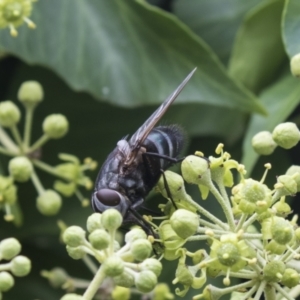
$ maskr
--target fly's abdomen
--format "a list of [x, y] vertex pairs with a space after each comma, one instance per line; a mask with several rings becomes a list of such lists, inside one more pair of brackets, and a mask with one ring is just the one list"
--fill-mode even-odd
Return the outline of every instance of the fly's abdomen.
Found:
[[156, 153], [162, 157], [156, 157], [149, 155], [145, 154], [146, 162], [150, 165], [148, 166], [154, 170], [151, 170], [155, 173], [161, 169], [166, 169], [173, 163], [169, 160], [163, 157], [177, 158], [181, 151], [183, 147], [185, 138], [183, 131], [179, 126], [175, 125], [171, 125], [169, 126], [160, 126], [156, 127], [151, 131], [142, 146], [146, 148], [146, 152]]

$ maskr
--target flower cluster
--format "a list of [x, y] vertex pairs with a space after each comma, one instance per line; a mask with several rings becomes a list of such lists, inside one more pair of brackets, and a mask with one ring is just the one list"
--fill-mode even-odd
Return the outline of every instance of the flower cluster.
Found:
[[[72, 294], [65, 295], [62, 299], [81, 299], [90, 300], [94, 297], [102, 283], [107, 284], [106, 279], [111, 279], [111, 292], [114, 296], [114, 299], [129, 299], [132, 287], [135, 286], [136, 290], [143, 293], [153, 292], [154, 288], [156, 293], [164, 294], [170, 295], [169, 290], [163, 285], [157, 285], [157, 277], [161, 274], [162, 266], [159, 260], [150, 257], [152, 252], [152, 245], [145, 233], [141, 228], [137, 227], [132, 228], [125, 236], [125, 243], [122, 248], [116, 240], [116, 231], [121, 225], [123, 221], [120, 213], [112, 208], [102, 213], [94, 213], [88, 218], [87, 223], [88, 236], [86, 239], [86, 233], [81, 227], [75, 226], [68, 227], [63, 234], [63, 240], [66, 245], [67, 251], [73, 259], [85, 259], [87, 254], [93, 256], [101, 265], [95, 270], [95, 274], [93, 279], [88, 286], [83, 296]], [[76, 286], [75, 280], [73, 285]]]
[[[160, 254], [160, 259], [177, 260], [178, 264], [172, 283], [180, 286], [174, 290], [177, 295], [184, 297], [190, 289], [204, 289], [192, 299], [216, 300], [227, 294], [239, 299], [260, 299], [263, 294], [265, 299], [275, 299], [282, 297], [289, 300], [295, 299], [300, 293], [299, 287], [300, 279], [300, 229], [297, 225], [298, 216], [288, 219], [291, 209], [285, 198], [300, 192], [300, 166], [292, 166], [282, 175], [278, 176], [273, 188], [264, 183], [271, 164], [265, 164], [265, 172], [260, 180], [247, 178], [245, 167], [231, 158], [230, 154], [223, 150], [224, 146], [220, 143], [216, 149], [216, 155], [205, 158], [200, 151], [185, 158], [181, 165], [182, 176], [167, 170], [155, 188], [168, 200], [167, 204], [159, 204], [163, 217], [144, 216], [146, 222], [150, 224], [155, 237], [146, 235], [140, 227], [134, 227], [125, 236], [125, 243], [123, 247], [115, 240], [116, 229], [122, 224], [122, 218], [119, 212], [109, 209], [102, 214], [96, 213], [90, 216], [87, 222], [88, 238], [84, 230], [76, 226], [71, 226], [64, 231], [63, 238], [70, 256], [75, 259], [84, 259], [88, 266], [92, 263], [86, 260], [89, 253], [102, 265], [92, 268], [96, 274], [83, 295], [71, 293], [64, 295], [63, 300], [83, 299], [90, 300], [98, 293], [103, 293], [104, 287], [110, 287], [109, 293], [115, 299], [129, 299], [134, 287], [141, 293], [150, 293], [150, 299], [173, 299], [166, 285], [157, 285], [157, 280], [162, 268], [160, 261], [150, 257], [153, 247], [155, 255]], [[202, 199], [207, 199], [210, 194], [214, 197], [225, 217], [224, 222], [205, 209], [186, 192], [185, 183], [197, 185]], [[273, 133], [273, 139], [278, 145], [291, 147], [299, 140], [295, 125], [285, 123], [276, 127]], [[81, 287], [78, 280], [70, 277], [57, 270], [44, 275], [55, 283], [54, 274], [58, 274], [60, 284], [67, 288]], [[210, 277], [223, 276], [223, 288], [206, 283]], [[199, 248], [191, 252], [188, 246], [194, 242]], [[242, 283], [231, 285], [232, 278], [242, 279]], [[209, 248], [201, 248], [199, 241], [205, 241]]]
[[11, 36], [16, 37], [18, 34], [16, 28], [20, 26], [25, 22], [29, 28], [34, 29], [37, 27], [29, 18], [31, 14], [33, 3], [37, 0], [2, 0], [0, 3], [0, 28], [4, 28], [9, 27]]
[[[65, 116], [58, 114], [53, 114], [46, 117], [42, 125], [43, 135], [35, 142], [31, 144], [31, 132], [34, 113], [37, 106], [43, 99], [44, 93], [41, 85], [35, 81], [27, 81], [22, 84], [18, 92], [18, 98], [25, 108], [25, 116], [24, 133], [22, 138], [17, 126], [21, 118], [21, 113], [18, 107], [10, 100], [0, 102], [0, 153], [13, 157], [9, 162], [8, 168], [9, 176], [7, 177], [0, 176], [0, 208], [6, 211], [5, 219], [9, 221], [16, 217], [12, 215], [13, 207], [17, 200], [17, 196], [15, 182], [25, 182], [31, 179], [38, 193], [36, 205], [39, 211], [45, 215], [53, 215], [57, 213], [61, 207], [62, 201], [60, 194], [57, 191], [66, 196], [76, 195], [85, 207], [90, 200], [85, 199], [79, 190], [79, 186], [83, 186], [87, 189], [91, 189], [92, 185], [91, 180], [85, 174], [85, 170], [94, 170], [97, 165], [91, 158], [86, 158], [82, 165], [78, 158], [72, 155], [66, 154], [60, 154], [59, 157], [64, 163], [54, 166], [50, 166], [41, 160], [40, 149], [46, 142], [52, 139], [59, 139], [67, 134], [69, 127], [69, 123]], [[54, 190], [44, 188], [34, 168], [38, 168], [55, 176], [61, 179], [54, 183]], [[10, 136], [6, 130], [11, 132], [13, 139]]]
[[31, 264], [30, 260], [26, 257], [19, 254], [21, 250], [21, 246], [19, 242], [14, 238], [8, 238], [0, 241], [0, 261], [4, 260], [9, 261], [1, 264], [0, 265], [0, 297], [2, 300], [2, 292], [5, 292], [11, 289], [14, 285], [14, 278], [11, 273], [17, 277], [22, 277], [28, 275], [31, 269]]
[[[244, 166], [231, 159], [229, 154], [224, 151], [221, 143], [216, 150], [217, 157], [204, 158], [200, 152], [186, 158], [181, 165], [182, 177], [170, 171], [165, 172], [165, 174], [170, 192], [168, 194], [163, 180], [158, 183], [157, 190], [170, 201], [165, 205], [159, 205], [167, 217], [155, 230], [159, 233], [161, 242], [164, 246], [163, 253], [164, 258], [170, 260], [178, 259], [178, 265], [173, 284], [181, 284], [183, 288], [176, 288], [176, 294], [183, 297], [190, 288], [198, 289], [204, 287], [203, 292], [192, 299], [217, 299], [238, 290], [240, 299], [248, 299], [252, 297], [259, 299], [264, 292], [265, 299], [274, 299], [276, 294], [290, 300], [300, 293], [298, 287], [300, 280], [300, 265], [298, 261], [300, 257], [300, 230], [296, 224], [297, 216], [290, 220], [285, 219], [291, 212], [291, 208], [286, 201], [286, 197], [295, 195], [300, 189], [300, 166], [293, 166], [287, 170], [286, 174], [277, 177], [277, 181], [271, 189], [264, 182], [271, 165], [265, 164], [266, 170], [261, 180], [257, 181], [251, 178], [246, 178], [246, 171]], [[225, 215], [226, 222], [221, 221], [205, 209], [188, 195], [185, 189], [184, 182], [197, 185], [203, 199], [207, 198], [210, 192], [217, 201]], [[272, 140], [282, 147], [291, 149], [300, 139], [299, 131], [295, 124], [284, 123], [277, 126], [274, 131]], [[205, 240], [209, 243], [209, 252], [201, 248], [194, 252], [190, 252], [186, 247], [186, 242], [196, 242]], [[212, 285], [205, 286], [208, 277], [224, 276], [223, 283], [226, 287], [222, 289]], [[231, 278], [241, 278], [244, 282], [230, 287]], [[239, 176], [239, 182], [234, 182], [233, 169]], [[227, 187], [231, 187], [231, 196], [227, 192]]]

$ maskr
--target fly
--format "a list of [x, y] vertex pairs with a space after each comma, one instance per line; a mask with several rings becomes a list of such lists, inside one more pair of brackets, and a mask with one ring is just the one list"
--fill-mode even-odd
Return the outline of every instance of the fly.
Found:
[[133, 223], [138, 224], [148, 233], [152, 233], [152, 230], [137, 211], [143, 204], [147, 195], [157, 183], [162, 172], [178, 161], [178, 156], [182, 149], [184, 144], [184, 135], [182, 130], [178, 125], [160, 126], [154, 127], [162, 117], [173, 102], [190, 79], [196, 70], [195, 68], [183, 81], [177, 88], [158, 108], [130, 138], [121, 139], [113, 151], [111, 152], [102, 166], [97, 177], [94, 190], [92, 197], [92, 206], [95, 212], [103, 212], [110, 208], [115, 208], [123, 215], [123, 223]]

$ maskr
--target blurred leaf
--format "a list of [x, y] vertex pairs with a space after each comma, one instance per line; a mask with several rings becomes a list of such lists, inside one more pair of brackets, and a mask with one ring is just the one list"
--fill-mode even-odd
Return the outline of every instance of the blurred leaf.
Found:
[[186, 24], [206, 42], [216, 53], [221, 60], [227, 64], [236, 33], [246, 12], [259, 3], [261, 3], [261, 0], [250, 0], [246, 1], [234, 0], [176, 0], [174, 3], [174, 14], [182, 21]]
[[242, 163], [246, 166], [249, 175], [250, 174], [259, 156], [254, 151], [251, 145], [251, 141], [253, 136], [260, 131], [266, 130], [272, 132], [275, 126], [287, 119], [287, 118], [299, 103], [300, 86], [299, 81], [291, 75], [287, 75], [269, 88], [263, 91], [260, 97], [262, 102], [268, 110], [268, 117], [263, 117], [256, 115], [252, 116], [249, 125], [247, 132], [244, 139], [243, 148], [243, 159]]
[[290, 0], [285, 2], [285, 5], [283, 19], [283, 39], [285, 44], [286, 50], [290, 58], [299, 53], [300, 51], [300, 43], [299, 39], [300, 33], [300, 4], [299, 0]]
[[286, 58], [281, 35], [281, 18], [284, 1], [281, 0], [264, 3], [250, 11], [247, 15], [243, 24], [238, 33], [233, 50], [232, 56], [230, 61], [229, 70], [230, 74], [242, 83], [253, 92], [258, 92], [273, 80], [277, 74]]
[[38, 27], [35, 31], [30, 30], [24, 26], [20, 29], [19, 38], [13, 39], [7, 31], [1, 31], [0, 35], [1, 45], [0, 50], [5, 50], [32, 64], [39, 64], [49, 67], [59, 74], [73, 89], [87, 91], [96, 97], [115, 104], [127, 106], [135, 106], [148, 103], [161, 103], [176, 87], [194, 67], [198, 67], [197, 72], [179, 97], [179, 101], [187, 101], [240, 109], [247, 112], [252, 111], [264, 113], [264, 110], [253, 94], [238, 85], [229, 77], [213, 52], [186, 26], [173, 16], [143, 1], [103, 0], [82, 1], [78, 0], [54, 0], [36, 2], [32, 19], [37, 23]]

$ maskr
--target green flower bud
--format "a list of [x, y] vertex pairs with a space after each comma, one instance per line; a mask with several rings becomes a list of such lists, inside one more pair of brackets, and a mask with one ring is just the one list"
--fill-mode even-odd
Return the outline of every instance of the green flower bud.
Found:
[[252, 139], [252, 146], [256, 153], [260, 154], [261, 155], [268, 155], [272, 154], [277, 146], [277, 145], [274, 141], [270, 132], [266, 131], [264, 131], [257, 133]]
[[114, 282], [116, 285], [128, 288], [132, 287], [134, 284], [134, 278], [132, 274], [126, 272], [126, 269], [121, 275], [113, 277]]
[[241, 256], [238, 247], [232, 243], [222, 243], [220, 247], [218, 248], [217, 252], [217, 256], [220, 263], [225, 266], [230, 267], [231, 267], [237, 263], [241, 258]]
[[101, 219], [103, 227], [109, 231], [113, 231], [119, 228], [122, 224], [123, 220], [122, 216], [119, 211], [118, 211], [115, 209], [108, 209], [102, 213], [102, 219]]
[[104, 261], [102, 265], [103, 271], [107, 277], [113, 277], [121, 275], [124, 271], [124, 263], [122, 259], [120, 257], [116, 256], [112, 256], [110, 257], [109, 257]]
[[135, 283], [136, 288], [140, 291], [144, 293], [147, 293], [153, 290], [155, 287], [157, 283], [157, 278], [155, 274], [151, 271], [146, 271], [148, 270], [140, 272], [140, 273], [136, 276]]
[[170, 289], [168, 285], [164, 283], [158, 283], [155, 288], [153, 292], [154, 295], [153, 300], [170, 300], [174, 299], [174, 295], [170, 292]]
[[7, 204], [13, 204], [16, 202], [17, 196], [17, 189], [15, 185], [13, 183], [13, 179], [10, 177], [6, 177], [0, 176], [0, 203], [3, 202]]
[[274, 186], [277, 190], [280, 196], [291, 195], [295, 195], [297, 192], [297, 184], [293, 177], [289, 175], [282, 175], [277, 177], [277, 182]]
[[271, 231], [273, 238], [278, 244], [285, 245], [289, 243], [292, 239], [294, 235], [294, 232], [293, 227], [288, 221], [283, 218], [279, 217], [274, 217], [273, 222], [271, 229]]
[[131, 295], [131, 292], [129, 288], [122, 287], [120, 286], [116, 286], [112, 292], [112, 300], [129, 300]]
[[65, 244], [72, 247], [77, 247], [84, 244], [86, 240], [85, 237], [85, 232], [81, 227], [77, 226], [70, 226], [63, 232], [63, 236], [62, 237]]
[[184, 178], [186, 182], [196, 184], [210, 185], [211, 181], [211, 179], [208, 161], [203, 158], [194, 155], [190, 155], [184, 159], [181, 165], [181, 169], [183, 177]]
[[87, 229], [90, 233], [97, 229], [102, 229], [103, 227], [101, 221], [101, 217], [103, 216], [99, 213], [94, 213], [88, 217], [87, 222]]
[[[295, 165], [291, 166], [286, 172], [286, 175], [289, 175], [293, 177], [297, 185], [297, 192], [299, 192], [300, 191], [300, 166]], [[292, 176], [295, 174], [299, 174], [298, 176]]]
[[293, 76], [298, 77], [300, 76], [300, 55], [299, 53], [295, 55], [294, 55], [291, 60], [290, 63], [291, 72]]
[[41, 273], [42, 276], [48, 279], [51, 286], [55, 288], [59, 288], [63, 286], [68, 280], [70, 278], [66, 271], [64, 269], [57, 267], [49, 271], [43, 270]]
[[31, 175], [33, 171], [33, 167], [31, 161], [26, 157], [14, 157], [16, 158], [12, 158], [9, 162], [9, 172], [10, 174], [14, 179], [15, 180], [19, 182], [25, 182], [29, 180]]
[[179, 209], [175, 211], [171, 217], [170, 222], [171, 225], [176, 234], [182, 238], [185, 239], [195, 234], [199, 226], [199, 215], [197, 215], [197, 214], [184, 209]]
[[[247, 214], [251, 214], [256, 211], [260, 213], [268, 209], [272, 202], [271, 192], [266, 185], [260, 182], [254, 180], [250, 178], [245, 180], [242, 184], [240, 184], [234, 188], [233, 192], [234, 196], [234, 201], [239, 204], [239, 209], [243, 212]], [[265, 205], [261, 205], [262, 202]]]
[[31, 108], [36, 106], [37, 104], [43, 100], [44, 94], [43, 89], [40, 83], [36, 81], [26, 81], [24, 82], [23, 82], [19, 89], [18, 94], [18, 99], [23, 103], [25, 107]]
[[43, 130], [46, 135], [51, 138], [56, 139], [62, 138], [68, 131], [69, 127], [69, 125], [68, 121], [65, 116], [64, 116], [60, 114], [52, 114], [45, 118], [44, 122], [43, 123]]
[[86, 253], [83, 247], [80, 246], [76, 247], [72, 247], [67, 245], [66, 248], [67, 251], [69, 255], [72, 259], [77, 260], [82, 259], [86, 254]]
[[281, 280], [285, 270], [285, 264], [281, 261], [277, 260], [273, 260], [273, 261], [268, 262], [265, 266], [263, 270], [263, 275], [265, 280], [271, 282], [277, 282]]
[[20, 253], [21, 249], [21, 245], [17, 239], [13, 238], [9, 238], [2, 240], [0, 243], [0, 257], [1, 259], [10, 260], [14, 257]]
[[281, 283], [286, 286], [290, 288], [291, 288], [299, 284], [300, 276], [300, 274], [295, 270], [291, 268], [287, 268], [284, 272], [283, 276], [281, 280]]
[[19, 108], [11, 101], [7, 100], [9, 101], [4, 101], [0, 103], [0, 125], [4, 127], [11, 127], [15, 125], [19, 122], [21, 115]]
[[289, 122], [285, 122], [278, 125], [277, 125], [273, 131], [272, 135], [275, 142], [281, 147], [285, 149], [289, 149], [295, 146], [300, 140], [300, 133], [298, 127], [293, 123]]
[[3, 271], [4, 272], [0, 272], [0, 291], [3, 292], [7, 291], [13, 287], [14, 285], [14, 278], [12, 277], [10, 273]]
[[152, 258], [148, 258], [146, 259], [138, 265], [139, 266], [141, 270], [149, 270], [153, 272], [157, 277], [159, 276], [162, 270], [162, 266], [161, 262], [156, 259]]
[[31, 262], [27, 257], [23, 256], [17, 256], [11, 260], [11, 271], [14, 275], [18, 277], [22, 277], [28, 275], [31, 269]]
[[50, 216], [57, 214], [60, 209], [62, 204], [62, 200], [59, 194], [53, 190], [47, 190], [37, 198], [37, 202], [36, 204], [38, 209], [43, 215]]
[[152, 245], [149, 240], [145, 239], [139, 239], [132, 242], [130, 247], [130, 251], [134, 258], [135, 259], [139, 261], [142, 261], [149, 257], [152, 251]]
[[276, 215], [280, 217], [284, 217], [284, 218], [289, 215], [292, 211], [290, 205], [284, 201], [278, 201], [271, 207], [275, 209], [276, 209]]
[[172, 282], [173, 284], [180, 283], [187, 286], [191, 286], [193, 282], [194, 278], [194, 276], [193, 275], [185, 264], [179, 264], [176, 270], [175, 277], [175, 278]]
[[267, 252], [268, 250], [271, 253], [279, 255], [284, 254], [282, 253], [286, 250], [286, 246], [284, 245], [282, 245], [278, 243], [274, 240], [271, 240], [267, 245], [265, 248]]
[[62, 300], [84, 300], [86, 299], [82, 296], [74, 293], [69, 293], [65, 295], [61, 298], [59, 299]]
[[131, 230], [126, 233], [125, 236], [125, 241], [126, 243], [130, 243], [136, 240], [141, 239], [147, 239], [147, 236], [143, 229], [139, 228], [141, 227], [134, 226], [136, 227], [131, 228]]
[[88, 239], [94, 248], [98, 250], [102, 250], [107, 248], [109, 246], [110, 242], [110, 235], [103, 229], [96, 229], [89, 235]]

